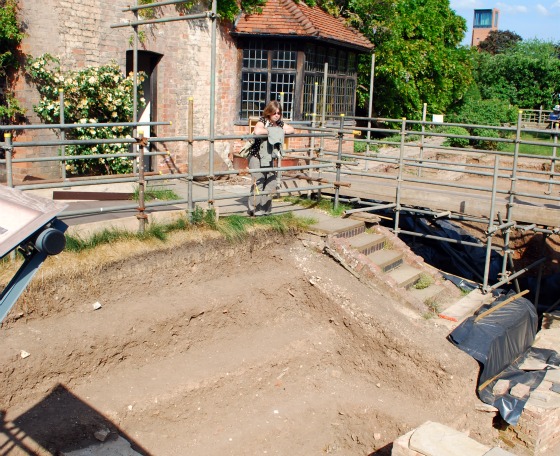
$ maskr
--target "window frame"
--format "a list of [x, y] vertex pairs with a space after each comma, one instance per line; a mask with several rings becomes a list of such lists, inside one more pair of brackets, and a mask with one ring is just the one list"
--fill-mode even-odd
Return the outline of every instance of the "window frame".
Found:
[[[324, 73], [324, 60], [329, 61], [327, 86], [337, 88], [336, 92], [328, 89], [327, 115], [337, 114], [354, 115], [356, 106], [357, 70], [359, 51], [343, 46], [338, 46], [318, 41], [300, 40], [282, 40], [270, 41], [263, 36], [239, 39], [238, 47], [241, 72], [239, 93], [238, 118], [241, 123], [261, 115], [266, 102], [271, 99], [271, 94], [280, 92], [274, 88], [274, 79], [292, 78], [291, 82], [284, 81], [283, 87], [294, 87], [288, 98], [284, 98], [284, 117], [292, 121], [310, 120], [314, 93], [314, 81], [318, 82], [318, 94], [317, 111], [321, 110]], [[279, 48], [281, 52], [294, 52], [296, 56], [289, 56], [287, 67], [278, 67], [278, 62], [284, 62], [285, 58], [275, 59]], [[260, 52], [266, 53], [266, 59], [260, 58], [261, 63], [266, 61], [266, 67], [251, 64], [251, 51], [256, 55]], [[259, 84], [266, 86], [260, 89], [250, 81], [255, 79], [257, 74], [261, 74]]]

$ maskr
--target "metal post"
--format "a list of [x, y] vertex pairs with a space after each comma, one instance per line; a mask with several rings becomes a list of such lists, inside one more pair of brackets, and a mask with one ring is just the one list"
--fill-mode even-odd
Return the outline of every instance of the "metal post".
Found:
[[[510, 270], [515, 273], [515, 266], [514, 266], [512, 254], [509, 248], [510, 237], [511, 231], [511, 227], [509, 226], [505, 229], [504, 238], [504, 243], [503, 252], [504, 256], [502, 266], [502, 279], [506, 276], [507, 272], [506, 267], [506, 259], [508, 263]], [[514, 281], [515, 288], [517, 293], [521, 291], [517, 277]], [[497, 214], [499, 226], [502, 226], [504, 223], [502, 217], [500, 213]]]
[[12, 159], [13, 157], [12, 138], [11, 133], [5, 132], [4, 135], [4, 139], [6, 144], [5, 153], [6, 163], [7, 183], [8, 187], [14, 188], [13, 179]]
[[[138, 97], [137, 92], [138, 70], [138, 43], [139, 39], [138, 32], [138, 25], [133, 25], [134, 38], [133, 41], [133, 89], [133, 123], [137, 124], [138, 118]], [[138, 163], [137, 159], [133, 161], [133, 172], [137, 172], [139, 164], [143, 169], [143, 162]], [[133, 126], [133, 138], [136, 138], [138, 134], [138, 130], [136, 125]], [[135, 22], [137, 22], [139, 18], [138, 10], [134, 10]], [[133, 153], [138, 153], [138, 146], [133, 144]], [[139, 6], [139, 0], [136, 0], [136, 6]]]
[[482, 292], [485, 293], [489, 290], [488, 284], [490, 263], [492, 248], [492, 241], [495, 230], [493, 229], [494, 223], [495, 205], [495, 201], [497, 189], [497, 184], [499, 165], [499, 155], [495, 155], [495, 159], [494, 170], [492, 187], [491, 202], [487, 233], [488, 232], [485, 261], [483, 281]]
[[145, 187], [146, 185], [144, 169], [144, 155], [143, 134], [139, 134], [140, 141], [138, 149], [139, 151], [139, 161], [140, 161], [138, 169], [138, 212], [137, 217], [139, 221], [139, 232], [144, 234], [146, 226], [146, 221], [147, 217], [145, 213]]
[[[539, 304], [541, 286], [544, 263], [540, 263], [537, 276], [537, 284], [535, 292], [534, 304], [536, 311], [538, 308], [538, 302]], [[546, 248], [547, 236], [543, 233], [541, 248], [541, 252], [542, 258], [546, 258], [545, 252]]]
[[400, 196], [401, 186], [403, 179], [404, 157], [405, 140], [406, 130], [406, 118], [402, 118], [401, 132], [399, 160], [399, 169], [398, 173], [396, 190], [395, 207], [395, 216], [394, 233], [398, 236], [399, 231], [400, 215]]
[[[321, 111], [321, 128], [326, 129], [326, 107], [327, 91], [328, 69], [328, 62], [324, 63], [323, 88], [323, 93]], [[318, 156], [319, 160], [323, 158], [325, 141], [324, 137], [321, 137], [320, 142], [320, 148]], [[318, 178], [321, 179], [322, 177], [322, 171], [323, 170], [319, 169], [318, 174]], [[319, 201], [321, 198], [321, 190], [319, 189], [317, 193]]]
[[[316, 128], [317, 105], [318, 101], [318, 84], [317, 80], [314, 84], [314, 89], [313, 100], [311, 126], [312, 128]], [[313, 155], [315, 151], [315, 137], [310, 137], [310, 148], [308, 154], [309, 161], [306, 164], [310, 166], [312, 162]], [[309, 168], [308, 172], [312, 177], [313, 173], [312, 170], [313, 169]], [[311, 196], [313, 192], [309, 191], [307, 193], [309, 199]], [[320, 196], [320, 189], [318, 193]]]
[[[424, 152], [424, 145], [425, 135], [424, 137], [425, 130], [425, 126], [424, 122], [426, 122], [427, 110], [427, 103], [423, 103], [422, 120], [421, 132], [422, 132], [421, 136], [421, 140], [419, 156], [419, 163], [421, 164], [423, 160]], [[417, 172], [418, 177], [422, 177], [422, 166], [418, 167]]]
[[554, 145], [552, 149], [551, 168], [550, 181], [548, 189], [544, 194], [551, 194], [552, 192], [554, 178], [556, 158], [557, 156], [557, 147], [559, 131], [559, 123], [555, 123], [554, 128], [555, 133], [553, 135], [553, 141]]
[[217, 0], [212, 0], [212, 11], [210, 16], [211, 24], [211, 66], [210, 70], [211, 74], [210, 81], [210, 103], [209, 148], [209, 175], [208, 198], [208, 203], [209, 207], [213, 207], [214, 203], [214, 163], [215, 141], [215, 96], [216, 74], [216, 46], [217, 24]]
[[[64, 125], [65, 121], [64, 98], [64, 89], [59, 87], [59, 106], [60, 114], [59, 112], [60, 125]], [[61, 176], [63, 181], [66, 180], [66, 161], [61, 161]], [[60, 133], [62, 142], [66, 139], [65, 130], [64, 128], [61, 128]], [[62, 144], [61, 149], [61, 156], [64, 157], [65, 153], [66, 146]]]
[[[316, 124], [317, 107], [318, 95], [318, 82], [316, 81], [314, 85], [314, 90], [313, 101], [311, 125], [312, 128], [315, 128]], [[308, 156], [311, 159], [313, 155], [315, 147], [315, 138], [311, 136], [310, 141], [310, 148]]]
[[[343, 138], [344, 134], [343, 131], [344, 123], [344, 119], [345, 115], [340, 113], [340, 120], [338, 136], [338, 151], [336, 167], [336, 182], [340, 182], [341, 178], [341, 162], [342, 158]], [[335, 188], [334, 209], [337, 209], [339, 201], [340, 187], [336, 184]]]
[[188, 140], [187, 146], [188, 146], [187, 168], [188, 196], [187, 213], [189, 221], [192, 221], [192, 215], [194, 211], [193, 198], [193, 172], [194, 174], [193, 165], [193, 149], [194, 127], [194, 122], [193, 118], [194, 112], [194, 102], [192, 96], [188, 100], [187, 134]]
[[364, 170], [367, 171], [369, 163], [369, 158], [368, 160], [370, 150], [369, 148], [370, 144], [371, 132], [372, 104], [373, 100], [374, 75], [375, 69], [375, 54], [372, 54], [371, 70], [370, 79], [370, 85], [368, 107], [367, 141], [366, 146], [366, 152], [365, 154], [366, 158], [364, 166]]

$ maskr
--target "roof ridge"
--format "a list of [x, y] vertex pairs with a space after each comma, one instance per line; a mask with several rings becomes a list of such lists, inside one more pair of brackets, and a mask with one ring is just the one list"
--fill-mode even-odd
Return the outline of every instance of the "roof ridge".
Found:
[[299, 7], [295, 1], [291, 0], [280, 0], [280, 2], [286, 9], [289, 12], [293, 15], [296, 20], [298, 20], [307, 33], [308, 32], [313, 35], [318, 35], [319, 31], [312, 22]]

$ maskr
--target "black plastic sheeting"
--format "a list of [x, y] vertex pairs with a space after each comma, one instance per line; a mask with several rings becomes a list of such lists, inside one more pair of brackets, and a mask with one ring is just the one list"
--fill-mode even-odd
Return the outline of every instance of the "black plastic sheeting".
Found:
[[[532, 348], [538, 325], [538, 316], [533, 304], [528, 299], [520, 297], [475, 322], [477, 315], [497, 305], [514, 295], [513, 291], [488, 305], [484, 306], [472, 317], [466, 320], [449, 335], [451, 342], [480, 362], [482, 366], [477, 387], [479, 398], [484, 402], [496, 407], [505, 421], [513, 425], [517, 424], [528, 397], [518, 398], [507, 393], [501, 396], [494, 396], [493, 387], [500, 378], [510, 380], [510, 388], [519, 383], [529, 386], [532, 392], [539, 385], [546, 374], [545, 370], [525, 372], [518, 367], [529, 357], [536, 358], [548, 364], [556, 366], [560, 365], [560, 358], [555, 351]], [[489, 380], [483, 389], [478, 388]]]
[[[455, 240], [456, 242], [451, 243], [412, 236], [408, 236], [409, 240], [408, 244], [416, 254], [423, 257], [425, 261], [437, 268], [477, 283], [483, 282], [484, 270], [486, 258], [486, 248], [462, 244], [461, 242], [481, 243], [480, 241], [452, 223], [446, 220], [429, 220], [425, 218], [415, 217], [405, 214], [400, 217], [400, 228], [428, 235], [432, 235]], [[489, 282], [497, 282], [502, 269], [502, 256], [493, 250], [490, 257]]]

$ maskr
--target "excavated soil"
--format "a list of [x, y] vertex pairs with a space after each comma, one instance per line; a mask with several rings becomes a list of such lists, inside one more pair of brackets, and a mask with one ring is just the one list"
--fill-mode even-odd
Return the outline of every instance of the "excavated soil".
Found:
[[[246, 240], [232, 244], [212, 233], [196, 233], [161, 244], [112, 246], [83, 255], [65, 253], [49, 258], [0, 329], [1, 432], [0, 451], [2, 455], [52, 455], [85, 447], [95, 442], [94, 434], [106, 427], [111, 432], [108, 438], [124, 437], [143, 455], [390, 455], [392, 440], [430, 419], [466, 432], [486, 445], [498, 445], [492, 425], [494, 414], [476, 410], [480, 403], [475, 393], [479, 364], [445, 339], [449, 330], [436, 319], [424, 319], [377, 288], [359, 280], [322, 252], [320, 243], [293, 233], [278, 235], [256, 230]], [[94, 310], [96, 301], [103, 307]]]

